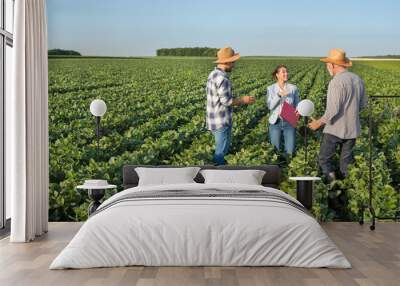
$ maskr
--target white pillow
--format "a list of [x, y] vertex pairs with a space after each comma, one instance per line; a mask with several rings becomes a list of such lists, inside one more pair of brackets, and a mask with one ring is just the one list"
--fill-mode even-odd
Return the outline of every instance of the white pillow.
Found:
[[261, 185], [264, 176], [266, 172], [261, 170], [217, 170], [212, 169], [208, 170], [204, 170], [200, 171], [205, 180], [205, 184], [214, 183], [227, 183], [242, 184], [257, 185]]
[[173, 184], [195, 183], [194, 179], [201, 168], [197, 167], [193, 167], [171, 168], [154, 168], [142, 167], [138, 167], [134, 169], [138, 175], [139, 179], [138, 186], [158, 185]]

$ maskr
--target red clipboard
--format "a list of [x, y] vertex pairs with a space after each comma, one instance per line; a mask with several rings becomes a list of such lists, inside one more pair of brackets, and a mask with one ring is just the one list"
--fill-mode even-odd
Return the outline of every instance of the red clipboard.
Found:
[[296, 128], [297, 124], [299, 120], [300, 115], [296, 115], [296, 109], [285, 101], [283, 103], [280, 115], [282, 119], [286, 120], [292, 127]]

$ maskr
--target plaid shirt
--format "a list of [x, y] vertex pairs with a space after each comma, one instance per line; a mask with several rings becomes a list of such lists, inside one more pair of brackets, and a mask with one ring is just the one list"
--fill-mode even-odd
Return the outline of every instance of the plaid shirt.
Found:
[[226, 72], [222, 71], [221, 69], [215, 68], [210, 74], [207, 81], [206, 88], [207, 97], [206, 118], [206, 126], [208, 130], [215, 130], [223, 127], [232, 125], [232, 103], [233, 99], [231, 83]]

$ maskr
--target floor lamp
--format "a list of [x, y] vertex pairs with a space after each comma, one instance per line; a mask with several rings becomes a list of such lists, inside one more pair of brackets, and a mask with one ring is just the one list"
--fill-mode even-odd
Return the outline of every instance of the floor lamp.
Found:
[[[87, 189], [89, 198], [91, 199], [91, 203], [89, 204], [88, 211], [89, 216], [96, 211], [96, 209], [101, 205], [100, 200], [104, 197], [106, 189], [115, 188], [115, 185], [108, 185], [107, 181], [103, 180], [86, 180], [85, 184], [77, 187], [79, 189]], [[107, 109], [106, 103], [102, 100], [96, 99], [91, 102], [90, 107], [90, 111], [93, 116], [95, 116], [96, 122], [96, 127], [95, 131], [97, 140], [96, 153], [96, 159], [98, 163], [100, 159], [99, 154], [99, 142], [101, 135], [101, 131], [100, 127], [101, 117], [106, 113]]]
[[[296, 181], [296, 196], [297, 200], [301, 202], [309, 211], [312, 207], [313, 195], [313, 186], [314, 182], [320, 180], [320, 177], [315, 177], [307, 176], [306, 167], [305, 167], [304, 171], [303, 176], [298, 177], [298, 176], [288, 178], [291, 180]], [[297, 110], [300, 115], [304, 117], [305, 125], [302, 130], [303, 130], [302, 135], [304, 136], [305, 154], [305, 166], [309, 166], [308, 165], [308, 160], [307, 155], [308, 151], [307, 132], [307, 117], [313, 113], [314, 109], [314, 105], [312, 101], [306, 99], [301, 101], [297, 106]]]
[[302, 134], [304, 138], [305, 152], [305, 162], [307, 166], [308, 147], [307, 136], [307, 129], [308, 117], [310, 117], [314, 111], [314, 105], [312, 101], [308, 99], [307, 99], [300, 101], [297, 107], [297, 111], [298, 111], [300, 115], [304, 117], [304, 127], [302, 131]]

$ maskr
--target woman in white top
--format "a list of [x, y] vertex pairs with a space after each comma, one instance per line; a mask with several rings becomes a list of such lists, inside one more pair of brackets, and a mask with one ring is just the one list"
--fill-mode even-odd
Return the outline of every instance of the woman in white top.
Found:
[[284, 140], [285, 153], [289, 155], [293, 155], [295, 151], [295, 147], [296, 129], [293, 127], [285, 120], [280, 117], [281, 109], [284, 101], [296, 108], [300, 100], [299, 97], [299, 92], [296, 85], [288, 83], [288, 68], [284, 65], [280, 65], [275, 68], [272, 74], [273, 77], [277, 82], [268, 87], [266, 97], [267, 95], [267, 105], [271, 112], [269, 119], [269, 135], [271, 144], [273, 144], [278, 151], [280, 151], [282, 135]]

